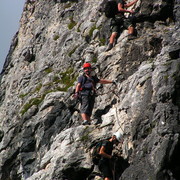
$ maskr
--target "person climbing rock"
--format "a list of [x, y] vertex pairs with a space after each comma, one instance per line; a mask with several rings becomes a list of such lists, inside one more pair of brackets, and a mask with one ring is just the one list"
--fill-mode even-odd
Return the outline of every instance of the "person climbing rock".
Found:
[[96, 84], [99, 83], [103, 84], [107, 84], [111, 83], [116, 84], [116, 82], [114, 81], [102, 79], [100, 79], [96, 76], [92, 76], [91, 74], [92, 70], [92, 67], [90, 63], [84, 63], [83, 68], [84, 74], [78, 78], [78, 83], [75, 90], [74, 98], [79, 98], [81, 105], [80, 111], [83, 122], [82, 124], [85, 125], [90, 125], [91, 123], [91, 119], [90, 119], [94, 105], [95, 101], [96, 89]]
[[103, 142], [102, 143], [99, 153], [101, 156], [101, 158], [99, 162], [98, 167], [102, 174], [103, 174], [104, 180], [112, 180], [115, 175], [115, 174], [112, 163], [113, 163], [114, 159], [114, 156], [112, 155], [113, 147], [114, 145], [118, 145], [119, 143], [123, 143], [123, 137], [121, 133], [119, 132], [115, 132], [112, 137], [108, 140], [106, 140]]
[[128, 40], [131, 40], [136, 38], [135, 34], [135, 30], [134, 25], [133, 18], [128, 17], [127, 19], [124, 15], [124, 13], [128, 13], [132, 14], [135, 12], [132, 10], [125, 9], [135, 4], [138, 0], [135, 0], [131, 2], [127, 3], [126, 4], [126, 0], [117, 0], [117, 13], [113, 16], [115, 17], [111, 18], [111, 23], [110, 23], [112, 34], [111, 34], [108, 46], [106, 50], [107, 51], [111, 50], [113, 47], [118, 34], [119, 32], [120, 34], [120, 28], [122, 27], [126, 29], [128, 29]]

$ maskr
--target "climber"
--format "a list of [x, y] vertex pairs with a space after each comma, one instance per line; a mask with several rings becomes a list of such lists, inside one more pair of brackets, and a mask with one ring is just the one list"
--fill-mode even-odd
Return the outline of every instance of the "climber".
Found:
[[81, 104], [81, 108], [80, 109], [81, 115], [83, 122], [82, 124], [85, 125], [90, 125], [91, 123], [91, 119], [90, 119], [94, 105], [95, 102], [96, 86], [97, 83], [106, 84], [112, 83], [115, 84], [117, 83], [114, 81], [102, 79], [100, 79], [96, 76], [92, 76], [91, 74], [92, 70], [91, 64], [89, 63], [84, 63], [83, 68], [84, 74], [78, 78], [78, 83], [75, 90], [74, 98], [79, 99]]
[[108, 140], [105, 140], [102, 144], [99, 153], [101, 156], [101, 158], [98, 165], [99, 170], [101, 171], [104, 177], [104, 180], [112, 180], [113, 176], [115, 176], [115, 169], [113, 169], [113, 164], [115, 158], [116, 157], [112, 155], [113, 147], [113, 145], [118, 145], [120, 142], [122, 145], [123, 141], [123, 138], [121, 133], [119, 132], [115, 132], [112, 137]]
[[118, 33], [120, 33], [120, 30], [121, 26], [126, 29], [128, 29], [128, 40], [131, 40], [136, 38], [135, 34], [135, 30], [134, 25], [133, 18], [126, 18], [124, 15], [124, 13], [128, 13], [133, 14], [134, 12], [133, 10], [129, 10], [125, 9], [131, 6], [137, 2], [139, 0], [135, 0], [126, 4], [125, 0], [117, 0], [118, 2], [117, 4], [118, 8], [118, 12], [115, 16], [115, 17], [111, 19], [111, 23], [110, 24], [112, 33], [110, 37], [109, 43], [107, 48], [106, 51], [108, 51], [112, 49], [115, 42], [115, 40], [117, 37]]

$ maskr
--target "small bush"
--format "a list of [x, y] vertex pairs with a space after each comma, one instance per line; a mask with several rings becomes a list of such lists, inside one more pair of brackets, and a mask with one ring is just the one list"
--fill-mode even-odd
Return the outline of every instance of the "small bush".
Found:
[[70, 19], [70, 24], [69, 22], [68, 27], [70, 30], [73, 29], [74, 25], [75, 27], [77, 23], [73, 20], [73, 17], [68, 18]]
[[33, 93], [38, 92], [39, 92], [42, 87], [42, 86], [41, 82], [35, 89]]
[[31, 99], [28, 103], [25, 104], [21, 112], [22, 115], [24, 115], [24, 113], [28, 111], [28, 109], [32, 107], [34, 105], [38, 105], [43, 101], [44, 97], [39, 97]]
[[74, 83], [77, 77], [78, 76], [74, 74], [74, 72], [73, 68], [68, 68], [65, 72], [61, 73], [60, 72], [61, 78], [61, 84], [64, 84], [65, 86], [62, 91], [67, 91], [68, 88], [72, 86], [73, 86]]
[[71, 57], [73, 53], [74, 53], [77, 48], [76, 46], [75, 48], [71, 50], [68, 54], [69, 57]]
[[92, 60], [93, 63], [96, 63], [97, 61], [97, 56], [94, 56]]
[[106, 39], [104, 38], [100, 38], [100, 45], [105, 45], [106, 43]]
[[54, 35], [53, 40], [57, 41], [55, 40], [59, 39], [60, 36], [58, 35]]
[[20, 93], [19, 98], [23, 98], [22, 99], [28, 95], [30, 93], [25, 93], [27, 94], [21, 94]]
[[84, 142], [85, 143], [90, 141], [90, 132], [88, 127], [85, 127], [84, 132], [79, 141]]
[[35, 93], [35, 92], [39, 92], [42, 86], [41, 82], [38, 86], [37, 84], [37, 87], [31, 92], [24, 94], [19, 95], [19, 98], [23, 98], [22, 99], [28, 95], [31, 95]]
[[60, 82], [60, 78], [58, 76], [54, 76], [53, 78], [53, 82], [57, 84], [58, 83]]
[[52, 68], [50, 67], [44, 70], [47, 74], [48, 74], [52, 72]]
[[77, 32], [81, 32], [80, 28], [80, 24], [77, 28]]
[[97, 29], [95, 25], [94, 26], [93, 25], [89, 31], [89, 36], [92, 37], [93, 33], [94, 30]]

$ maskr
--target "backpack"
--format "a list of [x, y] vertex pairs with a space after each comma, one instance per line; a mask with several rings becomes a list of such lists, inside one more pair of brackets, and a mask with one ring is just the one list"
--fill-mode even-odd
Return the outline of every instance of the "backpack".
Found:
[[118, 12], [118, 5], [116, 1], [117, 0], [106, 0], [104, 8], [105, 16], [108, 18], [114, 18], [115, 16]]
[[91, 157], [93, 164], [98, 165], [101, 158], [101, 154], [100, 156], [99, 152], [102, 145], [102, 142], [104, 141], [99, 141], [99, 143], [98, 141], [92, 149], [91, 152]]
[[[85, 84], [87, 80], [87, 77], [84, 75], [82, 75], [83, 79], [82, 77], [82, 83], [80, 89], [80, 91], [85, 90]], [[96, 77], [94, 76], [91, 77], [93, 81], [91, 82], [92, 84], [93, 89], [91, 90], [95, 90], [96, 86], [96, 84], [94, 82]]]

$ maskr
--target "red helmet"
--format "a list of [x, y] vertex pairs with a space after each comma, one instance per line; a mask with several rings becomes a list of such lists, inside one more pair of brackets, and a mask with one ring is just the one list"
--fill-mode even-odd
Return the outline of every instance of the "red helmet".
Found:
[[83, 68], [91, 68], [91, 64], [89, 63], [84, 63]]

